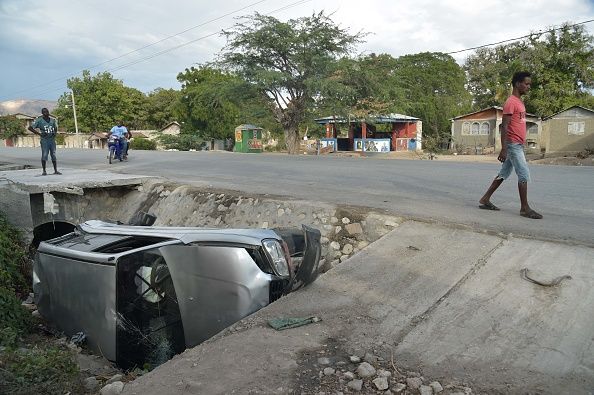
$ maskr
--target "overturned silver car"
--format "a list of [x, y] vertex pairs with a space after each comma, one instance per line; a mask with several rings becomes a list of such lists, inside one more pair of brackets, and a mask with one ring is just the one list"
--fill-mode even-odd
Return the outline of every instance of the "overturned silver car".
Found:
[[34, 264], [33, 283], [36, 304], [41, 315], [69, 335], [83, 331], [91, 348], [124, 368], [160, 364], [186, 348], [199, 344], [233, 323], [269, 304], [282, 296], [311, 282], [317, 277], [321, 249], [319, 230], [305, 226], [300, 229], [220, 229], [157, 227], [120, 225], [98, 221], [88, 221], [78, 226], [71, 234], [40, 243]]

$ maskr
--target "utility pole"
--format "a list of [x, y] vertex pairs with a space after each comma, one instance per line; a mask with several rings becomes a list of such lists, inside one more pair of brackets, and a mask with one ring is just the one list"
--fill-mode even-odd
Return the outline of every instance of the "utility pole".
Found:
[[78, 136], [79, 133], [77, 121], [76, 109], [75, 104], [75, 99], [73, 91], [71, 89], [71, 94], [73, 110], [75, 127], [75, 131]]

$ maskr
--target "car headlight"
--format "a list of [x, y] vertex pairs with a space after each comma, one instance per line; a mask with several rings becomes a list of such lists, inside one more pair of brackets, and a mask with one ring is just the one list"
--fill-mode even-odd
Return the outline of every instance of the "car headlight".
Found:
[[289, 265], [288, 263], [282, 247], [278, 240], [271, 239], [267, 239], [263, 241], [263, 245], [268, 254], [271, 259], [274, 268], [277, 274], [281, 276], [289, 276]]

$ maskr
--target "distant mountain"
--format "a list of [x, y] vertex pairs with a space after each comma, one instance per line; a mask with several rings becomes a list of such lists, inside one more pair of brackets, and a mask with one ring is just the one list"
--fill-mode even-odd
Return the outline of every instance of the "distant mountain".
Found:
[[13, 114], [20, 113], [33, 116], [37, 116], [41, 114], [41, 109], [45, 107], [51, 112], [55, 109], [57, 105], [57, 101], [41, 100], [32, 100], [22, 99], [20, 100], [12, 100], [8, 101], [0, 102], [0, 115], [8, 115]]

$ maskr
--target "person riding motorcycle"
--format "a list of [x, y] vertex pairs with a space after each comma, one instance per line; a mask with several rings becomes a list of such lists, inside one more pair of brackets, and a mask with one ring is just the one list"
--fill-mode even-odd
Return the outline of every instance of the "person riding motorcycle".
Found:
[[122, 121], [118, 120], [115, 125], [110, 131], [107, 136], [109, 141], [112, 135], [116, 140], [112, 143], [116, 145], [116, 156], [121, 162], [123, 159], [124, 153], [128, 150], [126, 149], [127, 143], [125, 140], [129, 133], [126, 127], [124, 126]]

